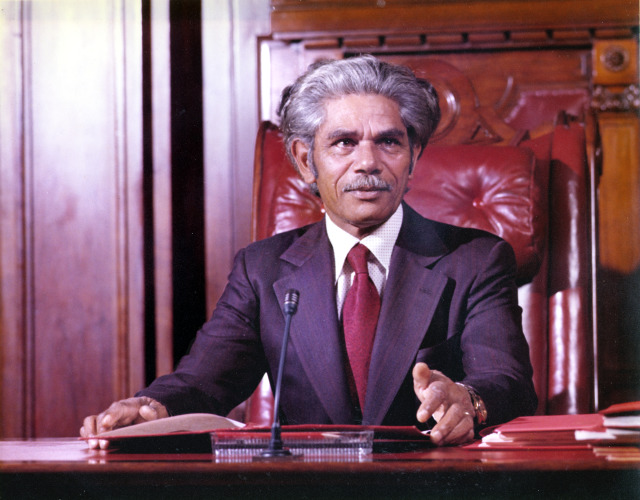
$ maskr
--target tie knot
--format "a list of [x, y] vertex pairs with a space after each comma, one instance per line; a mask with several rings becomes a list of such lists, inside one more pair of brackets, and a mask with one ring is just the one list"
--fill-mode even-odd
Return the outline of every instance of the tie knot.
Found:
[[357, 244], [350, 250], [347, 256], [347, 260], [357, 274], [368, 274], [367, 260], [369, 253], [369, 249], [365, 246], [361, 244]]

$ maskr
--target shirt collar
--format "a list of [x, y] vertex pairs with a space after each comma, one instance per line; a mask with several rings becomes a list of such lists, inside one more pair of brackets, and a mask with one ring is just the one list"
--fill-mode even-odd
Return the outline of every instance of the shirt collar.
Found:
[[358, 242], [366, 246], [384, 268], [387, 275], [389, 268], [394, 246], [401, 228], [403, 217], [403, 208], [401, 203], [390, 218], [374, 231], [361, 240], [353, 236], [337, 226], [328, 215], [325, 217], [327, 233], [333, 248], [334, 253], [335, 271], [335, 280], [337, 280], [341, 273], [348, 253]]

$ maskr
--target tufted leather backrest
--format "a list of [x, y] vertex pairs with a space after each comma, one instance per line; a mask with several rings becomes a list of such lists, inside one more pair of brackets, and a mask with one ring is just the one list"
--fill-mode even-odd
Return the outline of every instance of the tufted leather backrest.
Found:
[[519, 284], [529, 282], [539, 270], [544, 250], [547, 227], [547, 196], [546, 183], [548, 164], [537, 165], [535, 154], [529, 148], [486, 146], [429, 146], [417, 163], [405, 200], [423, 216], [458, 226], [482, 229], [500, 236], [511, 244], [516, 254]]
[[[580, 124], [558, 125], [552, 133], [511, 146], [462, 145], [450, 146], [428, 146], [417, 163], [405, 200], [423, 216], [456, 225], [483, 229], [502, 236], [514, 249], [518, 266], [519, 301], [523, 309], [523, 328], [529, 344], [534, 371], [534, 382], [540, 403], [538, 413], [578, 413], [592, 411], [593, 377], [593, 359], [588, 280], [590, 272], [588, 217], [588, 190], [584, 130]], [[252, 235], [256, 240], [322, 219], [323, 212], [321, 200], [311, 193], [287, 160], [283, 147], [281, 134], [275, 125], [265, 122], [260, 127], [256, 147], [254, 179]], [[248, 402], [245, 421], [269, 424], [271, 400], [264, 384]]]

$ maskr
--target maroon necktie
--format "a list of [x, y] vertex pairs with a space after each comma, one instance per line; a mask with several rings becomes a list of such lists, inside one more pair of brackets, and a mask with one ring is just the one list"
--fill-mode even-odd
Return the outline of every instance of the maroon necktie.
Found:
[[364, 245], [358, 244], [351, 249], [347, 256], [347, 260], [356, 272], [353, 283], [347, 293], [343, 309], [343, 325], [347, 352], [358, 394], [361, 409], [364, 410], [364, 406], [371, 352], [380, 309], [380, 296], [368, 273], [367, 262], [369, 251]]

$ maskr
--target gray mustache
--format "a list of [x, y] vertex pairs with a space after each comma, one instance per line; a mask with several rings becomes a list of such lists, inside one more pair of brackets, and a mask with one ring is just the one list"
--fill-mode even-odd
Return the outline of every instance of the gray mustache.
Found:
[[371, 175], [368, 175], [359, 177], [353, 182], [348, 184], [343, 187], [343, 192], [346, 192], [358, 190], [376, 190], [389, 191], [392, 189], [392, 185], [385, 181], [375, 176]]

